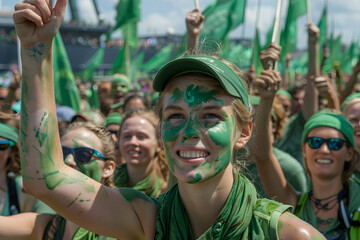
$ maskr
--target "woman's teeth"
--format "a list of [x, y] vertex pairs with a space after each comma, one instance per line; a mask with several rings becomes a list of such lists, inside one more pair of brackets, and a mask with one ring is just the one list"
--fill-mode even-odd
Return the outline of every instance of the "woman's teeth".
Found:
[[206, 157], [210, 154], [204, 151], [179, 151], [179, 156], [183, 158], [197, 158]]

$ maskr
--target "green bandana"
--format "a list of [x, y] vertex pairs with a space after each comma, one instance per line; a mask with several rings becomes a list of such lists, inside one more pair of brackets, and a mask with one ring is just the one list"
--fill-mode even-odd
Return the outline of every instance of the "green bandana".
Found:
[[0, 136], [7, 139], [11, 140], [16, 143], [18, 142], [18, 136], [19, 134], [17, 129], [7, 124], [3, 123], [0, 122]]
[[359, 99], [359, 103], [360, 101], [360, 93], [356, 92], [351, 94], [342, 102], [340, 109], [343, 112], [345, 108], [349, 103], [354, 101], [355, 99]]
[[326, 112], [319, 112], [314, 115], [306, 122], [302, 136], [302, 143], [304, 143], [309, 132], [313, 129], [319, 127], [324, 127], [322, 126], [334, 128], [340, 131], [345, 137], [351, 145], [352, 146], [354, 146], [353, 132], [353, 128], [350, 123], [346, 120], [346, 118], [339, 114], [332, 113]]
[[276, 94], [277, 95], [282, 95], [287, 97], [288, 98], [290, 99], [288, 100], [292, 100], [292, 96], [291, 95], [288, 91], [284, 89], [281, 89], [277, 91]]
[[[256, 191], [253, 185], [244, 177], [239, 173], [235, 178], [234, 184], [223, 208], [218, 217], [217, 222], [202, 235], [198, 238], [199, 240], [226, 239], [277, 239], [278, 236], [277, 231], [278, 217], [285, 211], [291, 209], [291, 207], [266, 199], [261, 199], [257, 200]], [[185, 208], [180, 197], [177, 184], [159, 197], [160, 207], [157, 219], [157, 234], [155, 239], [160, 240], [165, 239], [169, 240], [182, 239], [194, 239], [190, 223], [187, 216]]]
[[236, 73], [232, 68], [223, 62], [213, 57], [205, 55], [190, 55], [192, 56], [182, 57], [174, 60], [168, 63], [159, 70], [155, 77], [153, 81], [153, 89], [156, 91], [163, 91], [164, 88], [168, 81], [178, 76], [194, 73], [199, 73], [207, 75], [212, 77], [218, 80], [226, 91], [228, 93], [233, 96], [240, 98], [245, 107], [249, 110], [249, 98], [247, 90], [242, 80]]
[[[152, 172], [147, 177], [140, 181], [134, 186], [132, 188], [141, 192], [142, 192], [148, 196], [152, 197], [156, 197], [162, 188], [164, 184], [164, 182], [157, 174], [155, 177], [153, 182]], [[114, 185], [119, 188], [120, 187], [129, 187], [128, 180], [129, 182], [127, 169], [126, 164], [121, 165], [116, 171], [114, 175]]]
[[120, 125], [122, 120], [122, 116], [119, 113], [115, 112], [110, 114], [106, 117], [105, 124], [105, 126], [108, 126], [110, 124], [118, 124]]

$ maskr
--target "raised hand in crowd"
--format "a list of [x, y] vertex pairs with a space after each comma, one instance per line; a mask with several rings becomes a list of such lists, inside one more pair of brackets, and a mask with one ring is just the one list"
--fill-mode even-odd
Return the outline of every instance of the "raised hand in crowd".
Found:
[[279, 59], [281, 50], [281, 46], [277, 45], [278, 44], [271, 43], [268, 47], [268, 48], [260, 52], [260, 59], [263, 67], [265, 70], [272, 69], [274, 68], [275, 64], [275, 62]]
[[187, 51], [191, 53], [196, 54], [198, 50], [198, 48], [200, 33], [202, 29], [205, 17], [201, 14], [200, 10], [196, 8], [186, 14], [186, 24], [188, 36], [187, 43]]
[[327, 101], [327, 107], [330, 108], [339, 110], [340, 108], [340, 104], [336, 89], [332, 83], [331, 84], [331, 80], [328, 75], [320, 75], [315, 77], [311, 77], [311, 81], [312, 81], [314, 86], [318, 91], [320, 96], [324, 96]]
[[360, 58], [357, 62], [357, 64], [353, 67], [352, 72], [352, 73], [349, 80], [346, 85], [344, 90], [341, 93], [340, 98], [340, 102], [343, 102], [346, 98], [347, 97], [352, 93], [356, 84], [358, 80], [358, 76], [360, 72]]

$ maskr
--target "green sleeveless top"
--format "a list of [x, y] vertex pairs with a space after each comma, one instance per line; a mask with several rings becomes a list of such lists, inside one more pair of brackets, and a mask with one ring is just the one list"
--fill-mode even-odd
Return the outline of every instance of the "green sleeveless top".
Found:
[[[277, 225], [279, 217], [283, 212], [292, 210], [291, 206], [281, 204], [272, 200], [264, 199], [257, 199], [256, 191], [253, 185], [241, 174], [236, 174], [234, 184], [226, 202], [216, 221], [203, 235], [197, 239], [201, 240], [240, 239], [278, 239]], [[180, 196], [177, 183], [169, 191], [161, 195], [157, 199], [159, 202], [159, 210], [157, 218], [157, 231], [155, 239], [159, 240], [194, 239], [190, 223]]]
[[[116, 239], [112, 238], [101, 236], [79, 227], [71, 239], [72, 240], [114, 240]], [[54, 237], [54, 240], [62, 240], [63, 238], [64, 233], [65, 229], [66, 221], [67, 220], [62, 217], [61, 218], [57, 225]], [[51, 226], [52, 222], [53, 221], [50, 221], [47, 226], [44, 233], [43, 238], [43, 240], [46, 240], [48, 237], [48, 232]]]
[[[328, 239], [337, 239], [352, 240], [356, 240], [360, 239], [360, 189], [359, 184], [352, 180], [350, 180], [348, 186], [348, 194], [347, 215], [352, 223], [350, 229], [348, 229], [343, 225], [339, 219], [329, 219], [330, 224], [328, 226], [322, 234]], [[299, 200], [295, 211], [295, 215], [299, 217], [306, 222], [317, 228], [318, 222], [319, 221], [316, 216], [308, 196], [308, 192], [302, 194]]]
[[[164, 184], [164, 182], [162, 178], [156, 175], [153, 181], [153, 177], [151, 172], [147, 177], [140, 181], [134, 186], [132, 188], [144, 193], [148, 196], [152, 197], [156, 197]], [[114, 174], [114, 185], [119, 188], [120, 187], [130, 187], [128, 181], [129, 181], [126, 162], [125, 164], [123, 164], [118, 168], [116, 170]]]

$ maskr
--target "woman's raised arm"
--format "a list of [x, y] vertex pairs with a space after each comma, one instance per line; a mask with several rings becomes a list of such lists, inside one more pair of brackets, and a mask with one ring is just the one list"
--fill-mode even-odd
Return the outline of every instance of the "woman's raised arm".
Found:
[[102, 235], [125, 239], [130, 238], [134, 239], [153, 238], [155, 230], [156, 209], [153, 203], [144, 195], [125, 189], [121, 190], [108, 188], [64, 164], [57, 122], [55, 105], [52, 64], [52, 41], [59, 29], [65, 14], [67, 0], [58, 0], [53, 9], [50, 0], [34, 0], [16, 4], [13, 17], [17, 33], [21, 41], [21, 52], [23, 80], [22, 87], [22, 102], [20, 132], [20, 142], [21, 164], [25, 189], [46, 203], [64, 217], [91, 231]]

